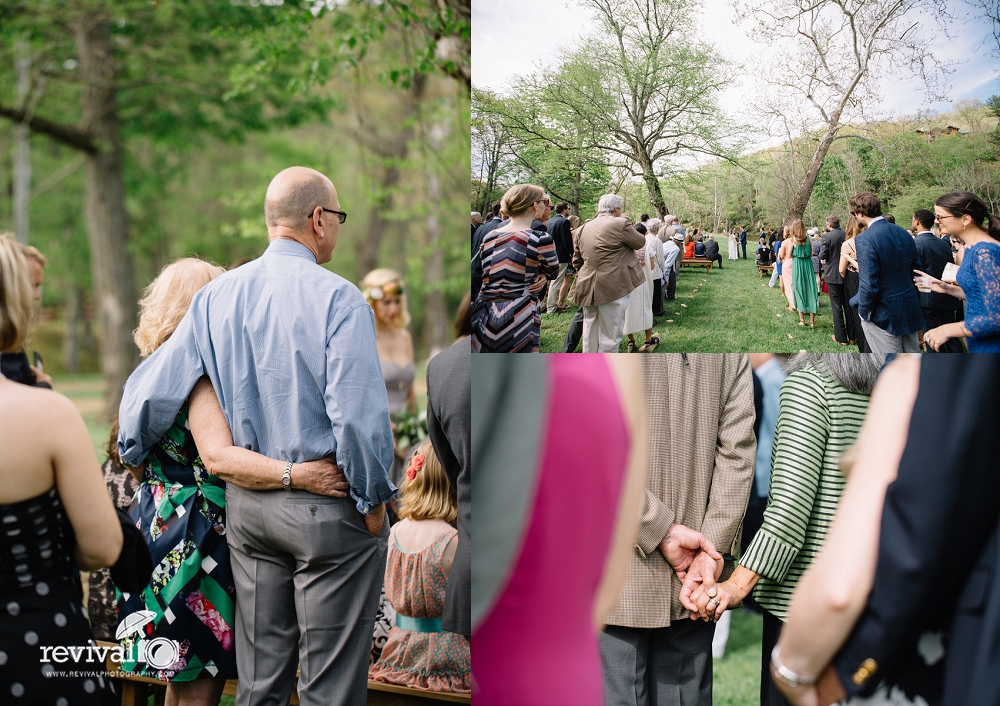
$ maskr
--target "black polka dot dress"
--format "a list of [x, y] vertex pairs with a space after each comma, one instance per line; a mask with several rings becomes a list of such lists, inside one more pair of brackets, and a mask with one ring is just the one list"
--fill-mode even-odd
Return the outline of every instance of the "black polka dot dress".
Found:
[[83, 610], [79, 574], [70, 555], [75, 543], [57, 491], [53, 488], [42, 495], [17, 503], [0, 506], [0, 704], [40, 706], [94, 706], [114, 703], [113, 690], [100, 655], [92, 650], [93, 636]]

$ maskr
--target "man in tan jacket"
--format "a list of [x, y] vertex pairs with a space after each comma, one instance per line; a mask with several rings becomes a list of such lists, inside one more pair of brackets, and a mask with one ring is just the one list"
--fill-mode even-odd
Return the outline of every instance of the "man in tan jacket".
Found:
[[618, 353], [624, 325], [624, 316], [630, 292], [645, 282], [645, 275], [634, 251], [645, 247], [645, 238], [633, 228], [630, 219], [622, 214], [622, 198], [614, 194], [606, 194], [599, 200], [597, 216], [580, 227], [574, 240], [573, 264], [578, 273], [567, 298], [583, 309], [583, 352]]
[[[607, 706], [680, 706], [712, 706], [712, 644], [715, 622], [692, 621], [678, 598], [686, 570], [717, 577], [731, 572], [753, 478], [756, 443], [753, 431], [754, 413], [752, 376], [748, 356], [739, 354], [665, 354], [643, 358], [650, 426], [649, 472], [639, 529], [625, 584], [601, 638]], [[691, 548], [699, 546], [699, 531], [725, 558], [705, 547], [695, 555]]]

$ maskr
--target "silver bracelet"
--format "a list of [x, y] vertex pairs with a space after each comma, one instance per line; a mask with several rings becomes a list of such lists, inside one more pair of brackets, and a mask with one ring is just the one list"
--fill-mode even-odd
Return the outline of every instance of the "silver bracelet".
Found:
[[291, 483], [291, 471], [293, 464], [292, 462], [287, 462], [284, 472], [282, 476], [282, 485], [285, 491], [291, 491], [290, 481]]
[[794, 687], [813, 684], [817, 681], [817, 677], [808, 677], [797, 674], [786, 667], [780, 662], [778, 645], [775, 646], [771, 654], [771, 661], [775, 670], [775, 677], [787, 685]]

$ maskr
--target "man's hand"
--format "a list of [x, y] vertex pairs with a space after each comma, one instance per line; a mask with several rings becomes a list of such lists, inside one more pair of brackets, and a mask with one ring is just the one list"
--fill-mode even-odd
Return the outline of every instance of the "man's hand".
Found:
[[364, 523], [368, 532], [374, 536], [379, 536], [386, 517], [386, 512], [385, 503], [374, 506], [369, 514], [363, 516]]
[[544, 288], [547, 278], [542, 274], [537, 274], [535, 278], [532, 283], [528, 287], [528, 291], [532, 293], [540, 293]]
[[[687, 572], [684, 580], [680, 598], [682, 605], [693, 612], [692, 619], [698, 612], [703, 619], [708, 617], [707, 612], [703, 612], [703, 606], [718, 595], [719, 587], [715, 584], [721, 574], [724, 567], [724, 559], [715, 559], [705, 552], [699, 552]], [[718, 604], [716, 600], [711, 607], [712, 613]]]
[[334, 462], [328, 458], [293, 465], [291, 476], [291, 488], [305, 490], [315, 494], [338, 498], [346, 498], [349, 485], [345, 476]]
[[689, 568], [694, 561], [699, 551], [705, 552], [713, 559], [721, 561], [722, 557], [711, 542], [701, 533], [685, 526], [674, 523], [670, 527], [666, 535], [659, 545], [660, 551], [674, 570], [680, 580], [683, 581]]
[[38, 369], [38, 368], [29, 364], [29, 367], [33, 373], [35, 378], [36, 383], [47, 383], [50, 387], [53, 386], [53, 381], [52, 377]]

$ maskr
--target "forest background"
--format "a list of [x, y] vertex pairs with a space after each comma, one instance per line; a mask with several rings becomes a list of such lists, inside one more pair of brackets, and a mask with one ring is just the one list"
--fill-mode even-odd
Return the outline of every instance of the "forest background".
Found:
[[465, 180], [469, 171], [469, 4], [456, 0], [314, 2], [289, 0], [42, 0], [0, 4], [0, 231], [13, 231], [48, 257], [41, 324], [28, 348], [42, 351], [47, 373], [101, 372], [105, 386], [102, 396], [105, 419], [115, 412], [122, 384], [139, 360], [132, 338], [141, 290], [170, 261], [192, 254], [227, 266], [260, 255], [267, 246], [262, 200], [271, 177], [286, 166], [303, 165], [325, 172], [337, 186], [342, 208], [350, 213], [328, 268], [356, 283], [375, 266], [395, 268], [405, 278], [418, 360], [452, 343], [452, 318], [468, 287]]

